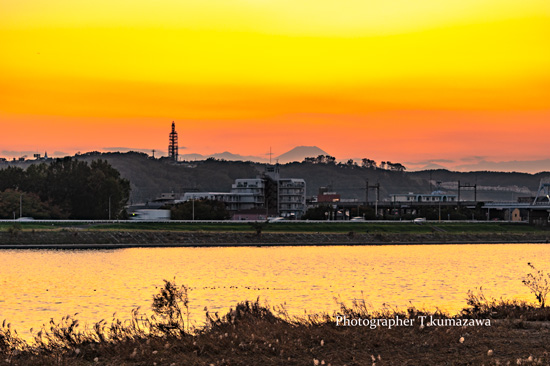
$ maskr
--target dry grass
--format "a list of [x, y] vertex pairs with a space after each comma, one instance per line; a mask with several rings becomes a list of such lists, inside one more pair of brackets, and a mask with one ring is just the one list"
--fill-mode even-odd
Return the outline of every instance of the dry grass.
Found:
[[527, 328], [523, 319], [548, 320], [548, 310], [523, 303], [489, 300], [481, 294], [469, 296], [468, 308], [454, 318], [477, 318], [506, 319], [487, 327], [451, 327], [419, 326], [418, 321], [411, 327], [377, 328], [336, 326], [336, 316], [367, 319], [416, 319], [420, 316], [450, 318], [447, 313], [422, 311], [412, 308], [402, 311], [386, 307], [377, 311], [372, 309], [363, 301], [357, 301], [350, 306], [340, 303], [340, 311], [335, 314], [322, 314], [290, 317], [283, 308], [272, 308], [260, 305], [259, 301], [242, 303], [225, 315], [207, 314], [208, 323], [206, 327], [189, 331], [181, 316], [177, 322], [169, 317], [144, 317], [136, 308], [130, 320], [124, 322], [114, 319], [109, 323], [103, 320], [89, 328], [81, 329], [77, 320], [71, 316], [64, 317], [59, 323], [52, 321], [36, 333], [33, 344], [26, 343], [6, 324], [0, 330], [0, 364], [14, 365], [255, 365], [463, 365], [550, 364], [550, 327]]
[[513, 300], [488, 298], [484, 295], [481, 288], [477, 291], [469, 291], [467, 299], [467, 307], [462, 310], [461, 315], [463, 317], [479, 318], [502, 319], [517, 319], [527, 321], [550, 321], [550, 307], [538, 307], [526, 301]]

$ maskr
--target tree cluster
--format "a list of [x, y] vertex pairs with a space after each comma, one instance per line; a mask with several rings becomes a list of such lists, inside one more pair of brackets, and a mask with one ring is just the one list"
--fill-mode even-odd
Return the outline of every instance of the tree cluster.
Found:
[[120, 177], [120, 173], [104, 160], [93, 160], [90, 164], [68, 158], [58, 159], [49, 164], [45, 163], [32, 165], [25, 170], [17, 167], [9, 167], [0, 171], [0, 218], [13, 218], [15, 212], [19, 216], [20, 203], [22, 203], [23, 215], [38, 218], [100, 219], [106, 219], [110, 217], [114, 219], [126, 217], [125, 207], [129, 198], [130, 188], [129, 181]]
[[402, 172], [407, 169], [406, 168], [406, 167], [400, 163], [393, 163], [389, 161], [382, 161], [379, 168], [394, 171]]
[[188, 201], [177, 204], [171, 207], [171, 218], [175, 220], [225, 220], [230, 218], [230, 215], [223, 202], [214, 200], [202, 199], [203, 200]]
[[[361, 161], [361, 167], [371, 169], [375, 169], [379, 168], [381, 169], [402, 172], [406, 170], [406, 168], [403, 164], [399, 163], [393, 163], [389, 161], [382, 161], [379, 166], [378, 166], [376, 161], [364, 157]], [[335, 165], [336, 158], [332, 156], [328, 155], [320, 155], [316, 157], [308, 157], [304, 158], [303, 163], [318, 164]], [[355, 167], [359, 165], [352, 159], [348, 159], [346, 163], [340, 163], [337, 165], [342, 166]]]
[[366, 168], [375, 169], [377, 168], [377, 164], [376, 161], [367, 158], [363, 158], [362, 161], [362, 167]]
[[304, 158], [304, 163], [321, 164], [335, 164], [335, 162], [336, 158], [332, 156], [328, 155], [320, 155], [316, 157], [308, 157]]

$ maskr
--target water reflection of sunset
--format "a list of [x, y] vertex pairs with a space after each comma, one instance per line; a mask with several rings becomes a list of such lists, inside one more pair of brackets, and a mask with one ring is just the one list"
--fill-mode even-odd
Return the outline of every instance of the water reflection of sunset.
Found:
[[540, 268], [550, 268], [548, 246], [533, 244], [507, 244], [503, 245], [419, 245], [396, 246], [235, 248], [140, 248], [119, 250], [59, 251], [6, 250], [0, 252], [0, 261], [13, 264], [0, 268], [3, 316], [20, 332], [26, 332], [32, 327], [36, 329], [51, 318], [59, 319], [65, 315], [79, 313], [80, 320], [89, 324], [104, 319], [111, 319], [113, 313], [122, 318], [128, 318], [132, 309], [140, 305], [143, 311], [149, 311], [153, 296], [166, 278], [191, 287], [189, 294], [191, 313], [195, 325], [204, 323], [204, 307], [221, 315], [240, 301], [259, 299], [273, 305], [284, 305], [291, 315], [339, 310], [334, 297], [349, 305], [355, 300], [364, 300], [378, 311], [385, 304], [403, 309], [411, 305], [432, 310], [436, 308], [455, 313], [466, 305], [467, 291], [482, 287], [488, 297], [536, 301], [521, 281], [529, 269], [526, 262], [533, 262]]

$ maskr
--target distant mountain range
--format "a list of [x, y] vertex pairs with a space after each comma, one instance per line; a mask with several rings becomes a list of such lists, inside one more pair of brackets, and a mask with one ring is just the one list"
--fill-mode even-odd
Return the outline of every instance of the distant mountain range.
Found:
[[276, 158], [280, 163], [285, 164], [291, 162], [301, 162], [307, 157], [316, 157], [320, 155], [329, 155], [325, 151], [321, 149], [316, 146], [298, 146], [285, 153], [280, 155]]
[[[307, 157], [316, 157], [320, 155], [328, 155], [325, 151], [315, 146], [297, 146], [289, 151], [278, 156], [273, 159], [273, 162], [277, 161], [280, 163], [285, 164], [291, 162], [301, 162]], [[187, 160], [203, 160], [209, 158], [223, 159], [229, 161], [250, 161], [262, 163], [269, 163], [269, 158], [254, 156], [245, 156], [231, 153], [226, 151], [227, 152], [217, 153], [207, 155], [197, 154], [180, 154], [180, 158]]]
[[[403, 162], [408, 171], [415, 171], [445, 169], [464, 172], [473, 171], [486, 171], [519, 172], [534, 173], [546, 171], [550, 171], [550, 159], [546, 159], [526, 161], [511, 161], [493, 162], [482, 159], [468, 164], [461, 163], [458, 161], [440, 159], [435, 161], [415, 162]], [[293, 162], [301, 162], [307, 157], [316, 157], [320, 155], [331, 155], [317, 146], [298, 146], [272, 159], [273, 163], [277, 161], [282, 164]], [[207, 155], [195, 154], [180, 154], [180, 157], [185, 160], [204, 160], [210, 157], [231, 161], [250, 161], [262, 163], [268, 163], [270, 158], [254, 156], [245, 156], [228, 152]], [[356, 163], [361, 164], [361, 158], [352, 158]], [[348, 160], [337, 157], [337, 162], [344, 162]]]
[[465, 164], [456, 166], [456, 169], [462, 171], [480, 170], [491, 171], [507, 171], [528, 172], [532, 173], [546, 171], [550, 171], [550, 159], [546, 159], [542, 160], [522, 161], [514, 161], [494, 162], [482, 160], [474, 164]]
[[416, 162], [405, 162], [404, 164], [407, 168], [408, 171], [418, 171], [444, 169], [455, 171], [467, 172], [476, 171], [509, 172], [522, 172], [534, 174], [540, 172], [546, 172], [550, 171], [550, 159], [515, 161], [499, 161], [501, 162], [490, 161], [483, 159], [475, 159], [474, 161], [466, 163], [460, 160], [455, 161], [449, 160], [426, 161]]
[[[544, 159], [516, 161], [490, 161], [485, 157], [474, 156], [465, 158], [457, 157], [456, 159], [440, 158], [421, 161], [398, 161], [405, 166], [407, 171], [411, 172], [415, 171], [444, 169], [463, 172], [474, 171], [522, 172], [529, 173], [546, 172], [550, 171], [550, 159]], [[225, 152], [204, 155], [193, 153], [179, 155], [181, 159], [188, 161], [200, 161], [211, 157], [219, 160], [234, 161], [250, 161], [260, 163], [270, 163], [268, 154], [263, 156], [241, 155], [225, 151]], [[273, 163], [277, 161], [282, 164], [293, 162], [301, 162], [307, 157], [316, 157], [320, 155], [331, 155], [317, 146], [298, 146], [286, 152], [271, 159]], [[104, 152], [119, 152], [123, 153], [131, 151], [143, 152], [151, 155], [152, 149], [121, 147], [105, 147], [100, 149]], [[0, 150], [0, 158], [8, 156], [14, 157], [33, 156], [37, 151], [22, 151]], [[71, 155], [67, 152], [54, 151], [48, 156], [53, 157], [61, 157]], [[342, 156], [335, 156], [337, 162], [346, 162], [350, 157]], [[161, 150], [155, 150], [156, 158], [166, 156], [166, 152]], [[361, 165], [361, 157], [351, 157], [356, 163]], [[377, 160], [378, 165], [382, 160]]]
[[226, 151], [226, 152], [210, 154], [206, 155], [198, 154], [179, 154], [180, 158], [184, 160], [204, 160], [208, 158], [214, 158], [222, 160], [233, 161], [250, 161], [264, 163], [268, 163], [269, 159], [264, 158], [256, 156], [245, 156], [231, 153]]

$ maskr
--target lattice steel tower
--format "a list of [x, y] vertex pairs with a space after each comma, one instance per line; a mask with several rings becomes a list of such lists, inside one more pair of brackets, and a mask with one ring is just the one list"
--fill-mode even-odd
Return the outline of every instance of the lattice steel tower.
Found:
[[170, 134], [169, 135], [169, 143], [168, 152], [169, 158], [175, 161], [178, 161], [178, 136], [176, 131], [175, 130], [175, 124], [176, 123], [172, 122], [172, 130]]

